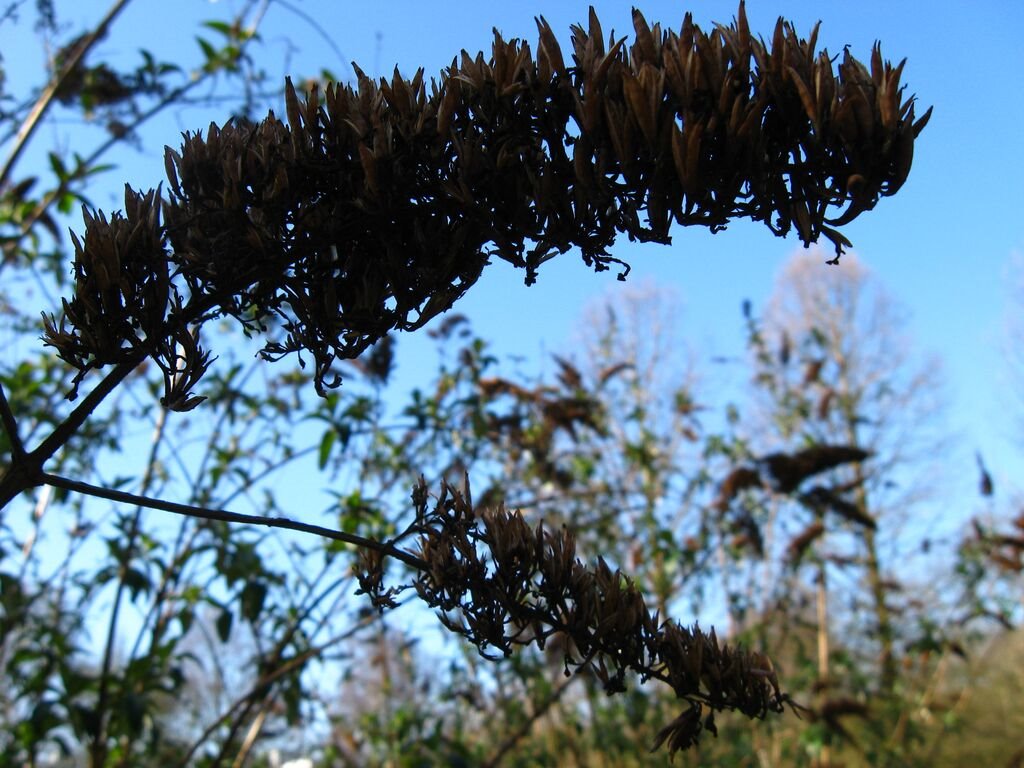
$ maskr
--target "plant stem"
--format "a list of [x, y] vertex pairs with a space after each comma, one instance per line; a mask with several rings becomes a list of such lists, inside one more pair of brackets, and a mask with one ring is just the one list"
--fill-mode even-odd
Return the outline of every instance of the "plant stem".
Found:
[[5, 185], [20, 155], [51, 105], [56, 94], [60, 87], [80, 63], [91, 48], [104, 37], [111, 23], [131, 0], [116, 0], [110, 9], [94, 30], [85, 36], [70, 54], [60, 71], [44, 89], [15, 137], [14, 145], [0, 172], [0, 190]]
[[0, 420], [4, 429], [8, 435], [10, 445], [12, 464], [23, 460], [26, 454], [26, 450], [18, 432], [17, 423], [6, 397], [2, 383], [0, 383]]
[[427, 571], [427, 563], [411, 553], [386, 543], [320, 526], [301, 522], [281, 517], [264, 517], [177, 503], [97, 486], [44, 472], [40, 476], [41, 482], [60, 488], [114, 501], [135, 504], [143, 507], [201, 519], [223, 522], [256, 525], [299, 531], [347, 543], [357, 547], [379, 552], [402, 562], [419, 571]]
[[[93, 753], [93, 765], [100, 766], [105, 765], [108, 720], [106, 716], [114, 645], [120, 610], [123, 601], [127, 574], [134, 552], [142, 510], [142, 506], [138, 505], [135, 511], [119, 568], [118, 581], [109, 622], [100, 678], [98, 697], [95, 711], [98, 730], [92, 747]], [[161, 408], [158, 413], [153, 435], [151, 447], [144, 474], [140, 485], [141, 493], [146, 494], [152, 481], [157, 456], [164, 433], [167, 410]]]
[[20, 461], [14, 461], [0, 480], [0, 510], [21, 492], [45, 482], [42, 467], [77, 431], [106, 396], [136, 367], [143, 357], [139, 355], [114, 367], [94, 389], [88, 393], [66, 419], [60, 423], [38, 447], [29, 453], [22, 453]]
[[545, 699], [533, 708], [533, 712], [501, 743], [496, 751], [482, 765], [486, 768], [496, 768], [510, 751], [525, 737], [536, 721], [558, 702], [571, 684], [577, 679], [577, 675], [572, 675], [564, 680], [549, 693]]
[[337, 644], [352, 637], [378, 617], [374, 614], [370, 614], [359, 619], [355, 625], [320, 645], [302, 652], [286, 660], [258, 678], [247, 691], [228, 706], [221, 716], [214, 720], [194, 742], [180, 764], [181, 768], [192, 764], [191, 760], [196, 751], [212, 737], [213, 733], [239, 709], [252, 700], [260, 690], [299, 668], [309, 661], [321, 655], [327, 650]]

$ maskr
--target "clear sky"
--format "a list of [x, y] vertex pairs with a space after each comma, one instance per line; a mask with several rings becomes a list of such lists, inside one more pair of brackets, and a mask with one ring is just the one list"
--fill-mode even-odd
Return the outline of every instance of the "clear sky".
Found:
[[[1008, 0], [905, 2], [861, 0], [857, 2], [748, 0], [747, 11], [752, 32], [768, 37], [780, 12], [805, 36], [819, 18], [822, 22], [819, 44], [835, 55], [846, 45], [863, 61], [877, 39], [887, 59], [909, 58], [902, 80], [924, 108], [934, 104], [935, 114], [917, 143], [913, 170], [904, 189], [844, 229], [860, 256], [911, 313], [911, 331], [922, 348], [941, 354], [950, 383], [951, 425], [962, 431], [967, 459], [976, 448], [983, 449], [997, 478], [1020, 474], [1018, 420], [1024, 409], [1005, 381], [1002, 363], [1003, 326], [1011, 309], [1011, 261], [1024, 252], [1024, 217], [1020, 214], [1024, 176], [1024, 55], [1019, 37], [1024, 29], [1024, 5]], [[352, 76], [347, 62], [353, 58], [371, 75], [389, 74], [395, 65], [409, 76], [421, 65], [429, 76], [447, 65], [460, 50], [488, 50], [494, 26], [506, 36], [536, 41], [535, 15], [545, 15], [567, 49], [569, 25], [586, 19], [588, 3], [569, 0], [484, 2], [292, 0], [272, 3], [262, 27], [262, 63], [271, 77], [311, 75], [325, 66], [344, 78]], [[714, 237], [702, 229], [676, 230], [673, 246], [620, 244], [613, 254], [633, 265], [632, 279], [675, 285], [687, 308], [680, 322], [701, 356], [736, 355], [743, 348], [738, 306], [747, 297], [759, 305], [768, 294], [777, 271], [800, 242], [776, 239], [762, 226], [740, 222]], [[526, 289], [520, 274], [500, 263], [493, 265], [457, 308], [471, 317], [478, 333], [495, 342], [496, 351], [538, 359], [540, 349], [563, 349], [584, 303], [602, 290], [615, 288], [614, 273], [591, 274], [571, 252], [544, 267], [538, 285]], [[201, 61], [193, 38], [198, 20], [229, 17], [237, 2], [133, 0], [99, 51], [108, 57], [128, 56], [141, 46], [171, 60]], [[122, 168], [108, 176], [109, 192], [94, 197], [101, 207], [117, 206], [123, 180], [147, 188], [162, 180], [161, 145], [177, 143], [180, 130], [202, 128], [219, 115], [188, 112], [157, 121], [143, 136], [145, 152], [126, 151], [117, 158]], [[687, 3], [653, 0], [639, 5], [649, 21], [677, 27], [688, 8], [702, 27], [731, 20], [738, 6], [732, 1], [710, 0]], [[0, 46], [12, 80], [22, 60], [38, 73], [39, 47], [33, 35], [10, 39], [12, 26], [0, 27]], [[631, 33], [630, 2], [595, 2], [606, 32]], [[94, 0], [61, 3], [68, 22], [94, 23], [108, 5]], [[973, 489], [977, 476], [971, 463], [965, 466], [964, 482]], [[413, 366], [400, 369], [404, 381], [413, 382]], [[402, 346], [411, 351], [422, 341], [402, 338]]]
[[[1016, 406], [1002, 367], [1003, 324], [1010, 309], [1011, 260], [1024, 252], [1024, 139], [1024, 46], [1024, 4], [1006, 0], [981, 2], [827, 2], [748, 0], [747, 13], [753, 32], [769, 37], [779, 13], [793, 21], [802, 36], [821, 20], [819, 43], [836, 55], [846, 45], [865, 62], [874, 41], [880, 40], [885, 58], [908, 59], [903, 81], [924, 107], [935, 105], [933, 119], [917, 142], [913, 172], [904, 188], [845, 229], [861, 257], [910, 311], [912, 333], [923, 347], [941, 354], [950, 380], [951, 422], [964, 433], [967, 450], [982, 448], [998, 475], [1014, 474], [1022, 467], [1010, 454], [1022, 445], [1006, 405]], [[586, 20], [587, 3], [566, 1], [333, 3], [308, 0], [298, 5], [334, 36], [337, 47], [369, 72], [387, 75], [395, 64], [407, 75], [422, 65], [429, 75], [447, 64], [460, 49], [487, 50], [494, 26], [504, 35], [536, 40], [534, 17], [543, 14], [565, 41], [570, 24]], [[615, 254], [633, 265], [632, 279], [676, 285], [685, 303], [684, 329], [707, 354], [737, 354], [742, 340], [738, 308], [744, 297], [758, 302], [765, 297], [781, 264], [800, 244], [793, 238], [779, 241], [763, 226], [740, 222], [714, 237], [701, 229], [677, 230], [672, 247], [620, 243]], [[500, 350], [535, 356], [542, 338], [549, 349], [564, 344], [582, 304], [597, 292], [617, 287], [612, 274], [593, 275], [570, 253], [542, 270], [539, 284], [527, 289], [509, 267], [493, 265], [461, 305], [484, 337], [495, 339]], [[658, 1], [638, 4], [649, 21], [678, 26], [686, 9], [702, 27], [731, 20], [738, 6], [732, 1], [707, 0], [689, 3]], [[297, 18], [280, 7], [268, 29], [294, 30], [311, 62], [329, 61], [334, 53]], [[606, 32], [632, 33], [629, 1], [594, 3]], [[963, 475], [969, 489], [975, 488], [976, 474], [969, 463]], [[1024, 289], [1014, 309], [1024, 309]]]

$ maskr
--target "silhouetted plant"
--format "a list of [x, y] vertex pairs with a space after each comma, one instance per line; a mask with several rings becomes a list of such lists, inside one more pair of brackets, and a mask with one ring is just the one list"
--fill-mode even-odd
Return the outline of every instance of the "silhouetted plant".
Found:
[[[428, 489], [422, 481], [412, 494], [417, 520], [404, 535], [419, 534], [420, 572], [412, 586], [428, 606], [438, 609], [441, 623], [474, 644], [485, 658], [509, 657], [515, 646], [537, 644], [542, 650], [550, 636], [565, 633], [574, 650], [564, 652], [565, 672], [580, 666], [593, 672], [611, 695], [624, 691], [627, 672], [665, 682], [689, 707], [659, 734], [654, 748], [667, 741], [671, 753], [694, 744], [703, 728], [714, 732], [714, 713], [702, 716], [703, 708], [737, 710], [754, 719], [782, 710], [789, 697], [781, 692], [771, 662], [763, 655], [721, 645], [715, 636], [668, 621], [659, 623], [628, 576], [599, 560], [595, 567], [584, 566], [576, 556], [575, 537], [565, 527], [556, 532], [545, 529], [543, 522], [531, 529], [520, 513], [498, 508], [479, 513], [474, 508], [467, 484], [463, 493], [445, 483], [430, 510]], [[395, 607], [395, 596], [410, 585], [386, 588], [379, 553], [365, 552], [362, 556], [361, 587], [380, 608]]]
[[[494, 255], [524, 270], [529, 285], [544, 262], [577, 246], [585, 263], [600, 271], [623, 263], [609, 253], [616, 237], [667, 243], [672, 222], [721, 230], [736, 217], [761, 221], [780, 237], [795, 227], [805, 245], [824, 237], [835, 245], [836, 261], [849, 242], [837, 229], [900, 188], [909, 174], [915, 138], [924, 125], [899, 83], [903, 66], [884, 63], [876, 45], [869, 69], [845, 52], [836, 74], [830, 57], [780, 19], [770, 45], [750, 35], [742, 3], [735, 23], [705, 34], [687, 16], [677, 34], [633, 14], [636, 41], [607, 40], [593, 10], [587, 28], [573, 27], [572, 64], [567, 64], [550, 27], [540, 19], [536, 56], [526, 42], [495, 37], [490, 58], [463, 56], [428, 87], [422, 73], [374, 83], [360, 72], [358, 87], [333, 85], [300, 101], [290, 82], [286, 89], [287, 125], [272, 113], [258, 123], [238, 119], [186, 137], [180, 152], [166, 150], [167, 190], [126, 191], [124, 213], [85, 213], [85, 233], [75, 238], [74, 290], [59, 315], [44, 315], [44, 342], [75, 370], [68, 398], [75, 399], [90, 372], [113, 368], [33, 451], [22, 444], [15, 415], [0, 390], [0, 411], [10, 447], [10, 463], [0, 481], [0, 505], [41, 484], [212, 520], [270, 525], [321, 534], [362, 548], [361, 586], [381, 608], [391, 606], [400, 587], [384, 586], [384, 558], [395, 558], [416, 570], [415, 591], [484, 654], [566, 633], [575, 645], [565, 664], [591, 669], [612, 693], [621, 690], [627, 670], [666, 682], [689, 706], [657, 736], [673, 752], [693, 744], [703, 729], [715, 731], [712, 710], [735, 709], [758, 719], [786, 703], [767, 658], [720, 645], [714, 636], [651, 616], [633, 582], [601, 561], [592, 569], [577, 560], [572, 536], [528, 527], [519, 515], [501, 510], [478, 514], [468, 497], [444, 485], [431, 511], [423, 483], [412, 492], [416, 521], [401, 536], [385, 541], [285, 520], [235, 514], [105, 489], [49, 473], [43, 467], [127, 375], [148, 359], [163, 373], [162, 405], [169, 411], [191, 411], [205, 399], [195, 391], [212, 361], [201, 337], [208, 321], [232, 317], [247, 334], [264, 334], [263, 357], [272, 361], [292, 352], [313, 357], [316, 392], [340, 385], [336, 362], [355, 358], [393, 330], [415, 330], [449, 308], [474, 284]], [[586, 417], [586, 403], [563, 402], [579, 412], [550, 414], [554, 424]], [[397, 546], [410, 534], [420, 537], [416, 553]]]
[[[335, 359], [355, 357], [392, 329], [413, 330], [452, 306], [477, 279], [492, 255], [526, 269], [529, 284], [542, 263], [574, 246], [599, 271], [618, 261], [607, 252], [620, 232], [633, 239], [668, 243], [671, 222], [722, 229], [734, 218], [751, 218], [783, 236], [795, 225], [805, 245], [828, 237], [839, 255], [848, 242], [831, 224], [845, 224], [903, 185], [911, 164], [914, 138], [930, 116], [914, 121], [914, 98], [902, 98], [901, 69], [884, 62], [876, 45], [869, 71], [846, 51], [837, 78], [828, 55], [779, 20], [770, 48], [750, 35], [742, 7], [737, 22], [705, 35], [687, 16], [679, 34], [651, 27], [634, 11], [635, 43], [627, 50], [622, 39], [605, 44], [599, 20], [592, 12], [588, 31], [574, 26], [573, 66], [566, 65], [552, 30], [540, 19], [536, 60], [526, 42], [495, 38], [490, 59], [464, 57], [428, 89], [421, 70], [409, 81], [396, 72], [390, 83], [361, 76], [358, 89], [335, 85], [300, 102], [291, 84], [286, 88], [288, 125], [272, 114], [258, 124], [236, 121], [187, 136], [180, 152], [166, 152], [170, 198], [163, 202], [165, 225], [160, 224], [153, 195], [127, 191], [125, 217], [87, 217], [85, 246], [76, 256], [76, 294], [65, 310], [70, 331], [51, 318], [45, 340], [81, 372], [173, 348], [184, 339], [182, 328], [218, 316], [231, 316], [250, 332], [264, 331], [267, 316], [280, 318], [287, 337], [266, 342], [264, 357], [307, 351], [314, 357], [318, 391], [341, 382], [330, 368]], [[198, 381], [205, 357], [199, 352], [180, 369], [183, 381]], [[134, 264], [134, 280], [154, 286], [146, 293], [119, 279], [122, 258]], [[90, 302], [94, 284], [112, 293], [102, 307]], [[194, 404], [182, 391], [164, 397], [178, 408]], [[164, 288], [168, 266], [183, 286]], [[828, 210], [849, 203], [845, 213], [830, 220]], [[102, 320], [111, 337], [94, 330]]]

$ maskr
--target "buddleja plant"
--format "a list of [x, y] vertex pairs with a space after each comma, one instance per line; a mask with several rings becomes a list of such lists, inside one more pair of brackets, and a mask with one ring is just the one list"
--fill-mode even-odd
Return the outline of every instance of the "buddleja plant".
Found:
[[[10, 463], [0, 483], [0, 505], [41, 484], [224, 522], [260, 523], [317, 533], [361, 547], [360, 583], [380, 609], [393, 606], [397, 592], [410, 587], [484, 654], [508, 655], [514, 647], [566, 633], [576, 649], [565, 665], [593, 670], [611, 693], [622, 689], [627, 670], [667, 683], [686, 706], [657, 739], [672, 751], [687, 747], [715, 723], [706, 710], [734, 709], [756, 718], [781, 709], [786, 701], [766, 657], [721, 645], [715, 637], [652, 615], [629, 577], [603, 563], [583, 565], [568, 532], [528, 526], [515, 511], [475, 509], [469, 489], [445, 484], [433, 501], [422, 483], [413, 490], [414, 522], [387, 542], [285, 520], [200, 508], [106, 489], [46, 472], [46, 464], [129, 374], [147, 361], [163, 373], [161, 404], [171, 412], [202, 407], [198, 388], [213, 359], [202, 334], [212, 321], [233, 320], [248, 334], [264, 338], [261, 356], [273, 361], [293, 352], [313, 360], [313, 384], [321, 396], [341, 383], [338, 362], [355, 358], [392, 330], [415, 330], [454, 305], [495, 256], [525, 270], [529, 285], [544, 262], [575, 247], [596, 270], [627, 266], [610, 254], [616, 237], [667, 243], [672, 222], [720, 230], [737, 217], [761, 221], [780, 237], [794, 228], [805, 245], [826, 237], [839, 255], [849, 243], [837, 229], [902, 187], [910, 168], [915, 138], [924, 126], [899, 83], [903, 66], [884, 62], [876, 45], [868, 69], [846, 52], [836, 74], [827, 51], [816, 52], [816, 29], [806, 41], [780, 19], [769, 44], [750, 34], [742, 5], [734, 24], [705, 33], [687, 16], [678, 32], [652, 26], [635, 10], [633, 45], [605, 36], [593, 10], [587, 28], [574, 26], [570, 64], [543, 18], [535, 51], [524, 41], [495, 38], [490, 57], [466, 55], [428, 85], [422, 73], [375, 82], [360, 73], [357, 87], [333, 85], [302, 98], [287, 84], [287, 123], [272, 113], [259, 122], [235, 120], [186, 137], [180, 151], [166, 151], [167, 190], [126, 191], [123, 213], [86, 212], [84, 234], [74, 237], [74, 288], [59, 314], [44, 315], [44, 340], [75, 372], [68, 398], [77, 400], [86, 381], [101, 376], [67, 418], [30, 451], [20, 439], [17, 417], [0, 391], [0, 412], [10, 445]], [[408, 585], [386, 586], [385, 559], [398, 559], [417, 573]]]

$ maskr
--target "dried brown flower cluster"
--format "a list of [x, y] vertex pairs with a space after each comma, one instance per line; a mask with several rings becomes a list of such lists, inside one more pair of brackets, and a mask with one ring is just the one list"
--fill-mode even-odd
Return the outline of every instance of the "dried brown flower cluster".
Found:
[[[63, 300], [63, 315], [59, 320], [44, 313], [44, 339], [57, 350], [60, 357], [77, 369], [72, 398], [87, 371], [113, 364], [135, 365], [148, 355], [164, 373], [165, 393], [160, 402], [171, 410], [188, 411], [206, 398], [191, 395], [191, 390], [210, 365], [210, 355], [198, 345], [198, 327], [188, 321], [199, 318], [184, 308], [181, 296], [171, 278], [172, 264], [163, 245], [164, 234], [160, 224], [159, 193], [153, 189], [144, 196], [126, 187], [124, 214], [114, 213], [109, 220], [101, 213], [94, 216], [85, 211], [86, 229], [82, 240], [72, 234], [75, 251], [75, 293], [71, 301]], [[198, 306], [194, 303], [188, 308], [194, 311]]]
[[[822, 521], [827, 511], [848, 522], [874, 530], [878, 523], [856, 504], [844, 498], [845, 494], [862, 484], [863, 478], [835, 486], [815, 485], [806, 490], [800, 490], [809, 479], [843, 465], [862, 462], [871, 456], [871, 452], [855, 446], [819, 444], [791, 453], [772, 453], [735, 468], [722, 481], [711, 507], [722, 516], [733, 508], [733, 502], [748, 488], [764, 488], [789, 496], [814, 513], [816, 519], [795, 536], [787, 547], [787, 558], [792, 565], [797, 565], [810, 545], [826, 531]], [[731, 542], [734, 547], [749, 547], [759, 557], [763, 556], [764, 541], [759, 525], [741, 505], [736, 511], [730, 525], [735, 534]]]
[[974, 532], [973, 540], [968, 543], [1002, 571], [1017, 573], [1024, 573], [1024, 513], [1020, 513], [1012, 522], [1013, 528], [1007, 532], [986, 529], [976, 520], [972, 521]]
[[[518, 512], [508, 512], [502, 507], [481, 512], [475, 511], [467, 483], [464, 493], [445, 483], [432, 506], [423, 481], [412, 493], [417, 523], [408, 531], [419, 535], [420, 572], [412, 586], [428, 605], [439, 610], [444, 626], [468, 639], [486, 659], [512, 655], [514, 647], [535, 644], [542, 649], [549, 638], [568, 638], [565, 668], [587, 668], [601, 680], [610, 695], [625, 690], [626, 673], [636, 673], [642, 681], [656, 679], [668, 684], [687, 705], [685, 710], [659, 733], [654, 749], [667, 742], [670, 753], [692, 746], [705, 728], [715, 733], [713, 712], [733, 709], [755, 719], [782, 710], [789, 697], [781, 692], [770, 661], [763, 655], [720, 644], [715, 634], [660, 619], [648, 610], [641, 594], [629, 578], [600, 559], [595, 567], [587, 567], [576, 556], [575, 539], [569, 530], [547, 531], [542, 522], [532, 529]], [[359, 579], [361, 587], [380, 608], [393, 606], [395, 594], [409, 587], [385, 587], [381, 556], [370, 552], [363, 558]]]
[[511, 407], [500, 412], [486, 410], [484, 416], [488, 439], [503, 446], [512, 460], [517, 460], [525, 453], [530, 456], [540, 477], [564, 488], [572, 483], [572, 475], [559, 463], [555, 445], [556, 434], [564, 434], [574, 442], [578, 441], [579, 433], [585, 431], [599, 435], [606, 434], [605, 414], [597, 398], [581, 389], [578, 370], [556, 356], [562, 387], [542, 386], [527, 388], [501, 377], [479, 379], [480, 402], [486, 405], [505, 400]]
[[[869, 69], [845, 52], [836, 75], [828, 55], [780, 20], [769, 45], [751, 36], [741, 3], [737, 21], [706, 34], [687, 16], [678, 32], [664, 30], [634, 11], [635, 42], [606, 38], [592, 10], [588, 29], [573, 27], [572, 62], [567, 62], [549, 25], [541, 18], [536, 53], [525, 41], [495, 38], [490, 58], [463, 56], [428, 86], [422, 74], [376, 83], [360, 74], [358, 87], [331, 86], [301, 103], [289, 83], [286, 124], [272, 114], [256, 125], [234, 122], [186, 137], [181, 151], [166, 153], [170, 198], [163, 202], [165, 226], [156, 221], [152, 195], [130, 195], [124, 217], [87, 217], [85, 241], [76, 258], [76, 295], [65, 310], [69, 329], [51, 319], [45, 339], [82, 372], [140, 352], [162, 358], [172, 381], [196, 381], [206, 358], [199, 350], [187, 372], [166, 360], [166, 351], [184, 344], [184, 327], [214, 316], [232, 316], [251, 331], [262, 331], [269, 317], [281, 321], [285, 337], [268, 339], [262, 353], [269, 358], [304, 350], [314, 357], [318, 391], [340, 382], [331, 365], [339, 358], [354, 358], [392, 329], [413, 330], [447, 309], [475, 282], [492, 255], [524, 268], [531, 283], [541, 263], [576, 246], [598, 271], [620, 262], [608, 253], [617, 236], [667, 243], [672, 222], [720, 229], [739, 216], [763, 222], [779, 236], [794, 227], [805, 244], [826, 236], [840, 252], [847, 241], [836, 229], [902, 186], [911, 165], [914, 140], [928, 116], [914, 121], [914, 98], [903, 98], [899, 67], [884, 63], [876, 45]], [[181, 407], [197, 402], [187, 392], [167, 393], [166, 400]], [[846, 205], [846, 212], [830, 220], [829, 210]]]

